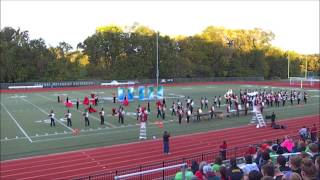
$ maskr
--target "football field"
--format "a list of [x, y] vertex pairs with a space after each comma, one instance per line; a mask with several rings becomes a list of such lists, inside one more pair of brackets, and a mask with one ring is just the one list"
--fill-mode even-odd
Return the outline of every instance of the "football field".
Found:
[[[118, 123], [118, 116], [112, 116], [112, 108], [118, 108], [120, 104], [118, 101], [115, 105], [112, 101], [112, 93], [117, 94], [117, 88], [112, 89], [100, 89], [67, 91], [56, 91], [25, 93], [1, 93], [1, 160], [13, 159], [28, 156], [62, 152], [86, 148], [134, 142], [139, 140], [140, 125], [136, 118], [136, 109], [138, 105], [146, 106], [147, 101], [140, 101], [136, 99], [130, 102], [129, 106], [124, 107], [125, 113], [123, 125]], [[195, 122], [178, 124], [176, 116], [171, 116], [171, 109], [172, 102], [179, 99], [184, 105], [187, 95], [195, 101], [195, 107], [199, 107], [201, 97], [206, 96], [209, 100], [209, 107], [213, 102], [213, 97], [225, 94], [228, 88], [239, 94], [240, 89], [263, 89], [276, 91], [279, 89], [293, 90], [293, 88], [285, 87], [258, 86], [250, 85], [232, 85], [226, 84], [220, 85], [168, 86], [164, 87], [164, 96], [167, 104], [166, 117], [164, 120], [156, 117], [156, 105], [155, 100], [150, 101], [151, 109], [151, 113], [148, 118], [147, 133], [148, 139], [156, 138], [160, 138], [164, 130], [170, 131], [172, 135], [190, 134], [196, 132], [201, 132], [229, 127], [236, 127], [248, 124], [252, 115], [210, 120], [203, 120], [200, 122]], [[319, 113], [319, 90], [307, 90], [295, 89], [309, 94], [308, 104], [297, 105], [296, 100], [292, 106], [288, 100], [285, 106], [275, 107], [266, 107], [264, 111], [264, 116], [275, 112], [278, 119], [297, 117]], [[82, 103], [85, 96], [90, 97], [91, 92], [97, 94], [101, 100], [98, 106], [93, 107], [99, 111], [103, 106], [105, 113], [105, 125], [100, 125], [99, 113], [92, 113], [89, 115], [90, 123], [90, 127], [85, 127], [83, 112], [86, 107], [81, 104], [78, 111], [74, 105], [70, 110], [72, 114], [72, 127], [68, 127], [64, 115], [68, 108], [62, 103], [57, 102], [57, 96], [67, 97], [74, 103], [78, 97]], [[56, 116], [56, 127], [50, 127], [50, 119], [47, 114], [53, 109]], [[226, 110], [224, 97], [221, 108], [216, 111], [224, 111]], [[163, 122], [163, 127], [159, 126], [158, 122]], [[73, 133], [75, 129], [79, 130], [78, 134]], [[204, 109], [203, 112], [208, 112], [208, 109]]]

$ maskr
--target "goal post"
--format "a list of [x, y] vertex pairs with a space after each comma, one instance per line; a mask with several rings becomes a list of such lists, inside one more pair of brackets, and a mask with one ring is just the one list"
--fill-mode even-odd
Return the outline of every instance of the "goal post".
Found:
[[315, 79], [312, 77], [304, 78], [306, 77], [290, 77], [289, 80], [290, 86], [295, 86], [299, 85], [301, 89], [302, 88], [305, 86], [313, 87], [315, 84], [315, 82], [319, 82], [319, 79]]

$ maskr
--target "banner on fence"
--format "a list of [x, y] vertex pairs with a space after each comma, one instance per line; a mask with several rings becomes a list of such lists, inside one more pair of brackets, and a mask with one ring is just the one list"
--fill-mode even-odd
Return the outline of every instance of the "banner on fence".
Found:
[[144, 100], [145, 96], [145, 87], [143, 86], [139, 86], [138, 88], [139, 96], [139, 100]]
[[134, 95], [134, 87], [128, 87], [128, 92], [127, 96], [128, 94], [128, 99], [129, 101], [133, 101]]
[[121, 87], [118, 87], [118, 99], [119, 101], [123, 101], [125, 96], [125, 89]]
[[146, 98], [150, 99], [154, 99], [154, 87], [153, 86], [149, 86], [148, 89], [148, 97]]
[[158, 86], [157, 91], [157, 98], [159, 99], [163, 99], [164, 94], [164, 90], [163, 86]]

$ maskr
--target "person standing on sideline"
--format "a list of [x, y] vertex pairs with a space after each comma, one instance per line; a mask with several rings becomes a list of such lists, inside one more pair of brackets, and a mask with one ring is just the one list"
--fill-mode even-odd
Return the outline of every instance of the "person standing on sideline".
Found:
[[83, 115], [85, 119], [85, 126], [89, 126], [90, 124], [89, 120], [88, 116], [89, 118], [89, 113], [87, 109], [85, 109], [85, 111]]
[[103, 108], [103, 106], [99, 114], [100, 115], [101, 125], [104, 125], [104, 113], [105, 115]]
[[223, 141], [223, 144], [220, 145], [220, 152], [222, 160], [226, 160], [226, 157], [227, 145], [226, 141]]
[[52, 126], [50, 127], [55, 126], [55, 115], [52, 109], [51, 112], [48, 116], [49, 116], [51, 121], [50, 126]]
[[166, 131], [164, 131], [163, 138], [163, 146], [164, 154], [166, 155], [170, 154], [169, 151], [169, 142], [170, 134]]
[[79, 108], [79, 98], [77, 98], [76, 105], [77, 111]]
[[68, 108], [68, 111], [65, 116], [67, 119], [67, 126], [70, 127], [72, 126], [72, 123], [71, 118], [72, 114], [70, 112]]

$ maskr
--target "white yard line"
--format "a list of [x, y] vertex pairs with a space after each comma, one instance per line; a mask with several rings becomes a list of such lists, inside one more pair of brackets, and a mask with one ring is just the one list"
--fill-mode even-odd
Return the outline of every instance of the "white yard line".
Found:
[[[23, 98], [20, 99], [32, 105], [45, 114], [47, 115], [50, 114], [38, 106], [27, 100]], [[56, 118], [54, 119], [60, 124], [68, 129], [72, 132], [74, 131], [74, 130], [66, 125]]]
[[30, 142], [30, 143], [34, 142], [32, 140], [25, 131], [20, 125], [17, 121], [13, 116], [3, 104], [1, 102], [1, 104], [6, 111], [12, 119], [16, 124], [20, 130]]
[[[46, 97], [42, 95], [36, 94], [39, 96], [48, 100], [55, 102], [53, 99]], [[113, 128], [118, 127], [106, 121], [104, 122], [109, 125], [109, 126]], [[91, 117], [96, 120], [100, 122], [101, 120], [98, 118], [94, 116], [89, 114], [89, 117]], [[72, 108], [70, 109], [73, 110], [73, 111], [83, 113], [81, 110], [76, 110]]]

